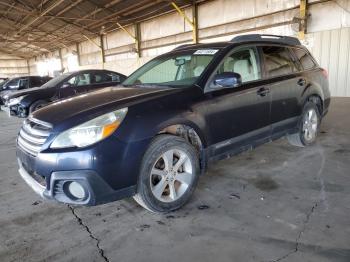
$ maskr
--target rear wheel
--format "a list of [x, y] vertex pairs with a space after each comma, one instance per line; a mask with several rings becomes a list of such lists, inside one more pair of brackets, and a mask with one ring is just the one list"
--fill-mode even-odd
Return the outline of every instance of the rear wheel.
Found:
[[138, 185], [138, 191], [134, 198], [141, 206], [153, 212], [163, 213], [178, 209], [188, 201], [195, 189], [200, 171], [197, 151], [187, 142], [183, 139], [179, 137], [168, 135], [161, 135], [154, 140], [146, 152], [142, 162]]
[[321, 118], [319, 110], [316, 104], [312, 102], [307, 102], [304, 107], [303, 111], [299, 125], [299, 132], [297, 133], [288, 135], [287, 138], [290, 144], [301, 147], [306, 146], [313, 144], [316, 140], [318, 134]]

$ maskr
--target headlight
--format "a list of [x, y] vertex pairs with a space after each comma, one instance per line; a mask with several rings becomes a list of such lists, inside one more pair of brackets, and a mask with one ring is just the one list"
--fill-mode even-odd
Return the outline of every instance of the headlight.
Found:
[[8, 106], [12, 106], [20, 103], [24, 97], [25, 96], [19, 96], [21, 97], [17, 97], [9, 100], [7, 104]]
[[95, 143], [111, 135], [119, 126], [125, 117], [128, 111], [128, 108], [124, 108], [119, 110], [100, 116], [94, 119], [72, 128], [65, 131], [58, 135], [51, 145], [51, 148], [56, 148], [79, 147], [84, 147]]

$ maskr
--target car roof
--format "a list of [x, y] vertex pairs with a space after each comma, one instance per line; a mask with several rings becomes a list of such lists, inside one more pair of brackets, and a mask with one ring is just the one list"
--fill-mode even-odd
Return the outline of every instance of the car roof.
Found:
[[112, 70], [102, 69], [84, 69], [82, 70], [78, 70], [70, 72], [66, 72], [69, 73], [74, 73], [89, 72], [104, 71], [110, 71]]
[[41, 76], [35, 75], [31, 75], [29, 76], [20, 76], [16, 77], [8, 78], [8, 80], [13, 80], [27, 78], [38, 77], [43, 78], [50, 77], [48, 76]]
[[81, 73], [96, 72], [110, 72], [115, 73], [120, 75], [124, 75], [122, 74], [121, 73], [106, 69], [85, 69], [81, 70], [78, 70], [70, 72], [63, 73], [69, 75]]

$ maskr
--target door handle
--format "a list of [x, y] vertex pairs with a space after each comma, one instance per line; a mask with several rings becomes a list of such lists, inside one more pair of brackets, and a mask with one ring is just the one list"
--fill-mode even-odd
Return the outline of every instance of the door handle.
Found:
[[300, 86], [305, 86], [306, 84], [306, 80], [302, 78], [298, 80], [297, 84]]
[[264, 88], [260, 88], [257, 92], [257, 96], [258, 95], [262, 97], [264, 97], [270, 93], [270, 89], [268, 88], [262, 87]]

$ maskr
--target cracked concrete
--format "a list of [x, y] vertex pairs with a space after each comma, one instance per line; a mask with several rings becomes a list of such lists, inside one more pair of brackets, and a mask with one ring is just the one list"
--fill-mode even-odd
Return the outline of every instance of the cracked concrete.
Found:
[[10, 118], [0, 111], [0, 262], [17, 261], [124, 261], [209, 261], [245, 261], [305, 261], [318, 262], [333, 261], [346, 262], [350, 261], [350, 206], [350, 181], [349, 177], [350, 163], [350, 120], [349, 116], [350, 99], [333, 99], [330, 113], [322, 124], [321, 133], [316, 145], [306, 148], [291, 147], [284, 139], [264, 145], [254, 150], [220, 162], [210, 168], [209, 172], [201, 178], [192, 200], [181, 210], [165, 215], [154, 215], [139, 207], [132, 199], [128, 199], [95, 207], [74, 207], [41, 200], [22, 180], [18, 174], [15, 156], [15, 137], [22, 120]]
[[72, 205], [67, 205], [76, 219], [77, 219], [77, 223], [83, 227], [88, 233], [91, 239], [95, 240], [96, 242], [96, 246], [98, 250], [99, 254], [100, 254], [104, 261], [109, 262], [109, 259], [105, 256], [104, 251], [100, 246], [100, 239], [99, 239], [93, 235], [93, 234], [88, 226], [84, 224], [83, 220], [76, 214], [74, 207], [70, 206]]
[[283, 255], [283, 256], [271, 261], [272, 262], [276, 262], [284, 260], [294, 253], [298, 252], [299, 245], [303, 234], [309, 222], [310, 218], [318, 204], [316, 202], [312, 207], [309, 213], [307, 215], [306, 213], [306, 218], [301, 230], [300, 231], [298, 234], [298, 236], [295, 242], [295, 249], [291, 251], [285, 255]]
[[320, 185], [320, 200], [314, 204], [311, 208], [309, 213], [306, 214], [306, 218], [300, 231], [295, 242], [295, 249], [289, 252], [285, 255], [274, 260], [272, 260], [272, 262], [276, 262], [284, 260], [290, 256], [291, 255], [299, 251], [299, 245], [303, 234], [310, 220], [311, 215], [315, 212], [314, 211], [321, 202], [325, 203], [327, 212], [328, 210], [328, 205], [326, 197], [324, 180], [322, 177], [322, 173], [324, 169], [325, 162], [325, 158], [322, 149], [319, 149], [319, 152], [322, 157], [318, 173], [317, 174], [317, 178], [319, 179]]

